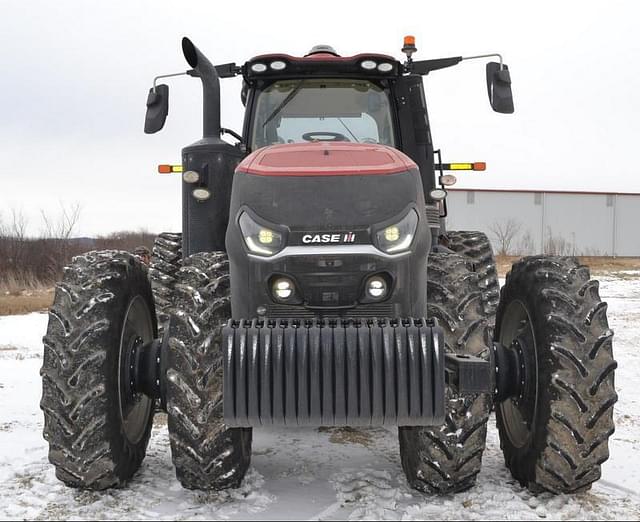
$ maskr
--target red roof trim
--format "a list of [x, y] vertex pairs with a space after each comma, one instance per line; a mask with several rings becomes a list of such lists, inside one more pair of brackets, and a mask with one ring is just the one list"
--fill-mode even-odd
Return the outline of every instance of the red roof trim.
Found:
[[369, 59], [383, 60], [385, 61], [398, 62], [394, 57], [387, 55], [371, 53], [361, 53], [356, 55], [344, 57], [342, 56], [336, 56], [329, 53], [314, 53], [314, 54], [302, 57], [298, 57], [285, 54], [267, 54], [256, 56], [250, 59], [249, 62], [272, 60], [281, 59], [294, 62], [315, 61], [337, 61], [348, 62]]
[[279, 144], [261, 148], [251, 154], [237, 166], [236, 172], [267, 176], [336, 176], [359, 175], [384, 175], [405, 172], [417, 168], [416, 164], [408, 157], [396, 149], [382, 145], [341, 142], [317, 142], [313, 143]]

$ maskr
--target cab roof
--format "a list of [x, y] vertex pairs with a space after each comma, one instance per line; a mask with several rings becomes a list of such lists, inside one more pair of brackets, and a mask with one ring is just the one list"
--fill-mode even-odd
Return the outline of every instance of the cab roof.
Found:
[[263, 79], [286, 78], [335, 75], [340, 76], [352, 76], [372, 78], [385, 78], [399, 76], [402, 72], [401, 63], [391, 56], [377, 53], [364, 53], [344, 57], [339, 55], [328, 46], [316, 46], [310, 53], [302, 57], [279, 53], [259, 55], [253, 58], [244, 64], [242, 71], [245, 80], [252, 81]]

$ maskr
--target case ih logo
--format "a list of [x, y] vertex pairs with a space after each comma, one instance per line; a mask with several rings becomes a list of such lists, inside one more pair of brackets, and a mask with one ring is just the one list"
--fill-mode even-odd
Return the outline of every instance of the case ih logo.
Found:
[[302, 235], [302, 242], [305, 244], [343, 244], [354, 243], [356, 239], [356, 234], [352, 232], [343, 232], [345, 233], [309, 234]]

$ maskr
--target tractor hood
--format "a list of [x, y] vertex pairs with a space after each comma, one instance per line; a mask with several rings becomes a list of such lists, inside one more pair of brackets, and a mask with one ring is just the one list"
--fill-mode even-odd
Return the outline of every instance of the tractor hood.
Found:
[[237, 171], [266, 176], [337, 176], [360, 175], [380, 175], [404, 172], [417, 168], [414, 162], [401, 152], [393, 148], [381, 145], [339, 142], [317, 142], [306, 144], [297, 144], [275, 145], [259, 149], [245, 159], [238, 167]]
[[287, 144], [270, 146], [257, 150], [241, 162], [237, 167], [233, 185], [231, 208], [231, 219], [238, 215], [245, 206], [265, 221], [291, 229], [342, 230], [354, 227], [368, 227], [396, 217], [409, 207], [424, 208], [423, 190], [417, 166], [406, 155], [390, 147], [374, 144], [316, 142], [307, 144]]

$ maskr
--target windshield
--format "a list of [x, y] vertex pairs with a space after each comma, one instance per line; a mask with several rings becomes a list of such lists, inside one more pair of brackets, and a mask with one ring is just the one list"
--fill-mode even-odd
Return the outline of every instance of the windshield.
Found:
[[305, 79], [276, 81], [259, 94], [255, 110], [251, 146], [253, 150], [270, 144], [322, 141], [345, 141], [367, 143], [377, 143], [394, 146], [394, 139], [391, 114], [388, 96], [382, 88], [366, 80], [332, 79]]

